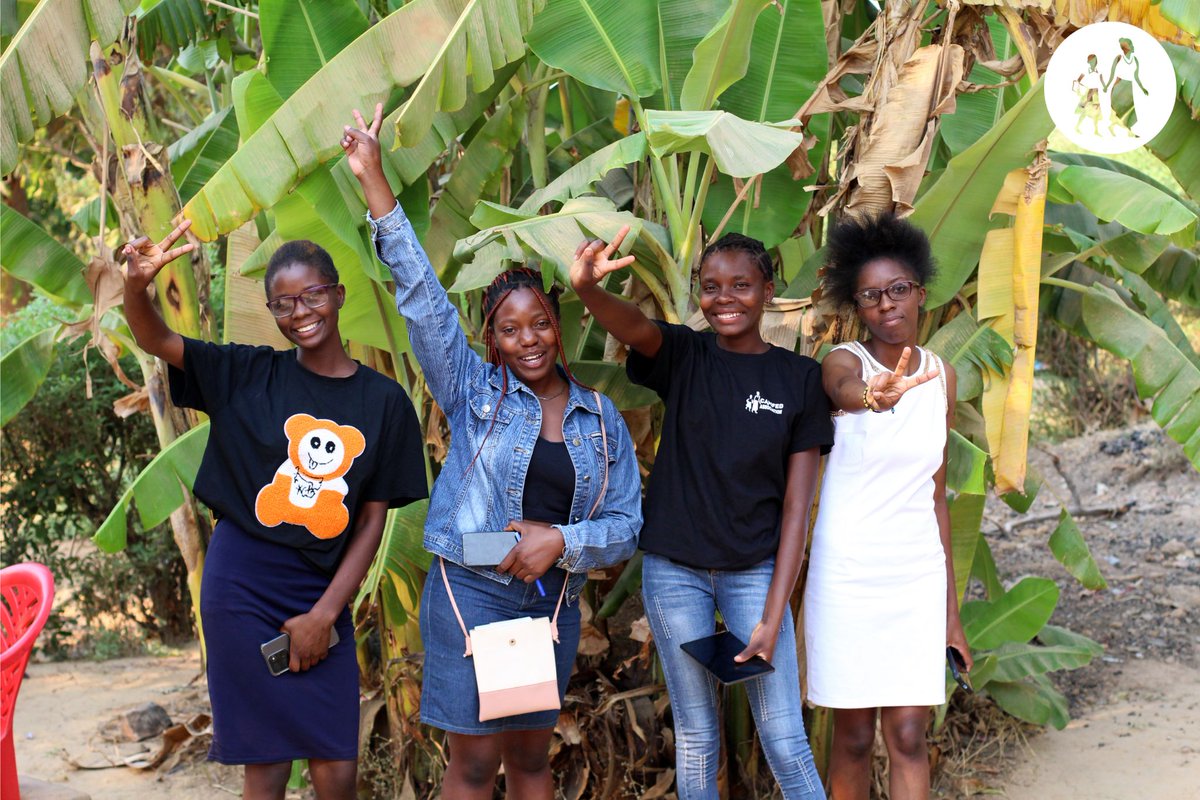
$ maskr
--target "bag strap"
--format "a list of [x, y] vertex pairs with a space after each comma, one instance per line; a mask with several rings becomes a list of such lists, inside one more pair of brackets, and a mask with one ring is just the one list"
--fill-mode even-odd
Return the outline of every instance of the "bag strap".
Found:
[[[606, 493], [609, 479], [606, 426], [604, 421], [602, 400], [599, 393], [593, 389], [593, 395], [597, 403], [602, 441], [601, 453], [604, 466], [604, 473], [599, 494], [587, 516], [589, 520], [599, 507]], [[470, 657], [472, 653], [470, 636], [462, 616], [454, 598], [446, 572], [444, 558], [439, 556], [439, 565], [446, 590], [453, 611], [464, 636], [465, 646], [463, 657]], [[556, 605], [554, 614], [550, 621], [551, 634], [554, 642], [559, 643], [557, 622], [569, 580], [568, 575], [564, 580]]]

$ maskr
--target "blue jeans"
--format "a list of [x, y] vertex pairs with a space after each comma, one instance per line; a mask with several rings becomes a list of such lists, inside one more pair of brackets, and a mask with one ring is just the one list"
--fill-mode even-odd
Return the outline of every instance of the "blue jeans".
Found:
[[[680, 644], [715, 633], [715, 613], [719, 611], [728, 629], [745, 642], [762, 616], [774, 567], [774, 557], [746, 570], [728, 571], [691, 568], [647, 552], [643, 564], [643, 597], [647, 616], [666, 677], [674, 719], [678, 798], [685, 800], [719, 797], [716, 783], [720, 746], [716, 680], [706, 669], [680, 649]], [[811, 754], [803, 724], [794, 625], [789, 608], [782, 623], [772, 663], [776, 671], [745, 683], [763, 750], [785, 800], [796, 798], [824, 800], [825, 794]]]

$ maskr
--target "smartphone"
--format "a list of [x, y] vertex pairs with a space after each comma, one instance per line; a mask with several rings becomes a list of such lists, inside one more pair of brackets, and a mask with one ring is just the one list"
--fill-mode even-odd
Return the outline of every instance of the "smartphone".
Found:
[[965, 661], [959, 651], [954, 646], [947, 646], [946, 651], [947, 659], [952, 676], [959, 687], [968, 693], [973, 693], [973, 689], [967, 679]]
[[[281, 633], [280, 635], [262, 644], [260, 648], [270, 674], [276, 677], [289, 671], [290, 651], [290, 636], [286, 633]], [[335, 627], [331, 629], [329, 647], [331, 648], [338, 643], [340, 638]]]
[[746, 645], [727, 630], [714, 635], [680, 644], [681, 649], [700, 663], [707, 669], [723, 684], [734, 684], [774, 672], [774, 667], [760, 656], [755, 656], [744, 662], [737, 662], [733, 659], [745, 649]]
[[517, 531], [495, 531], [489, 532], [463, 533], [463, 564], [469, 566], [495, 566], [500, 564], [521, 538]]

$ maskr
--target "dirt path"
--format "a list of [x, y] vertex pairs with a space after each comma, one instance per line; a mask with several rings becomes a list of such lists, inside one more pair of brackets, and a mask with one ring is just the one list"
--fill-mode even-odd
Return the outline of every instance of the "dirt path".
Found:
[[176, 656], [127, 658], [103, 662], [84, 661], [30, 664], [16, 706], [13, 731], [17, 763], [20, 774], [67, 786], [101, 800], [138, 800], [149, 798], [188, 800], [240, 795], [240, 770], [206, 762], [195, 752], [161, 775], [152, 770], [142, 771], [123, 766], [102, 768], [148, 748], [143, 744], [106, 742], [99, 733], [100, 727], [123, 709], [153, 701], [164, 708], [175, 722], [183, 722], [197, 712], [207, 710], [207, 688], [199, 674], [199, 651], [195, 645]]
[[1064, 731], [1049, 730], [1030, 741], [1031, 755], [1010, 775], [1004, 794], [1010, 800], [1175, 800], [1196, 796], [1200, 782], [1200, 669], [1148, 660], [1121, 669], [1105, 698], [1088, 712], [1072, 720]]

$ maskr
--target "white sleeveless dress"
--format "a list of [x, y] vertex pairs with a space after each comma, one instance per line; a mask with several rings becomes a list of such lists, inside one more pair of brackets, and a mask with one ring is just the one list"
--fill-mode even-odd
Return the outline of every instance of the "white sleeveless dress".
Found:
[[[946, 565], [934, 508], [934, 475], [941, 466], [946, 439], [947, 398], [944, 367], [937, 356], [920, 348], [919, 375], [936, 363], [941, 376], [906, 392], [892, 412], [866, 412], [835, 415], [835, 444], [826, 462], [804, 601], [808, 699], [819, 706], [842, 708], [937, 705], [945, 702]], [[859, 342], [838, 345], [854, 353], [863, 364], [863, 379], [885, 370]]]

